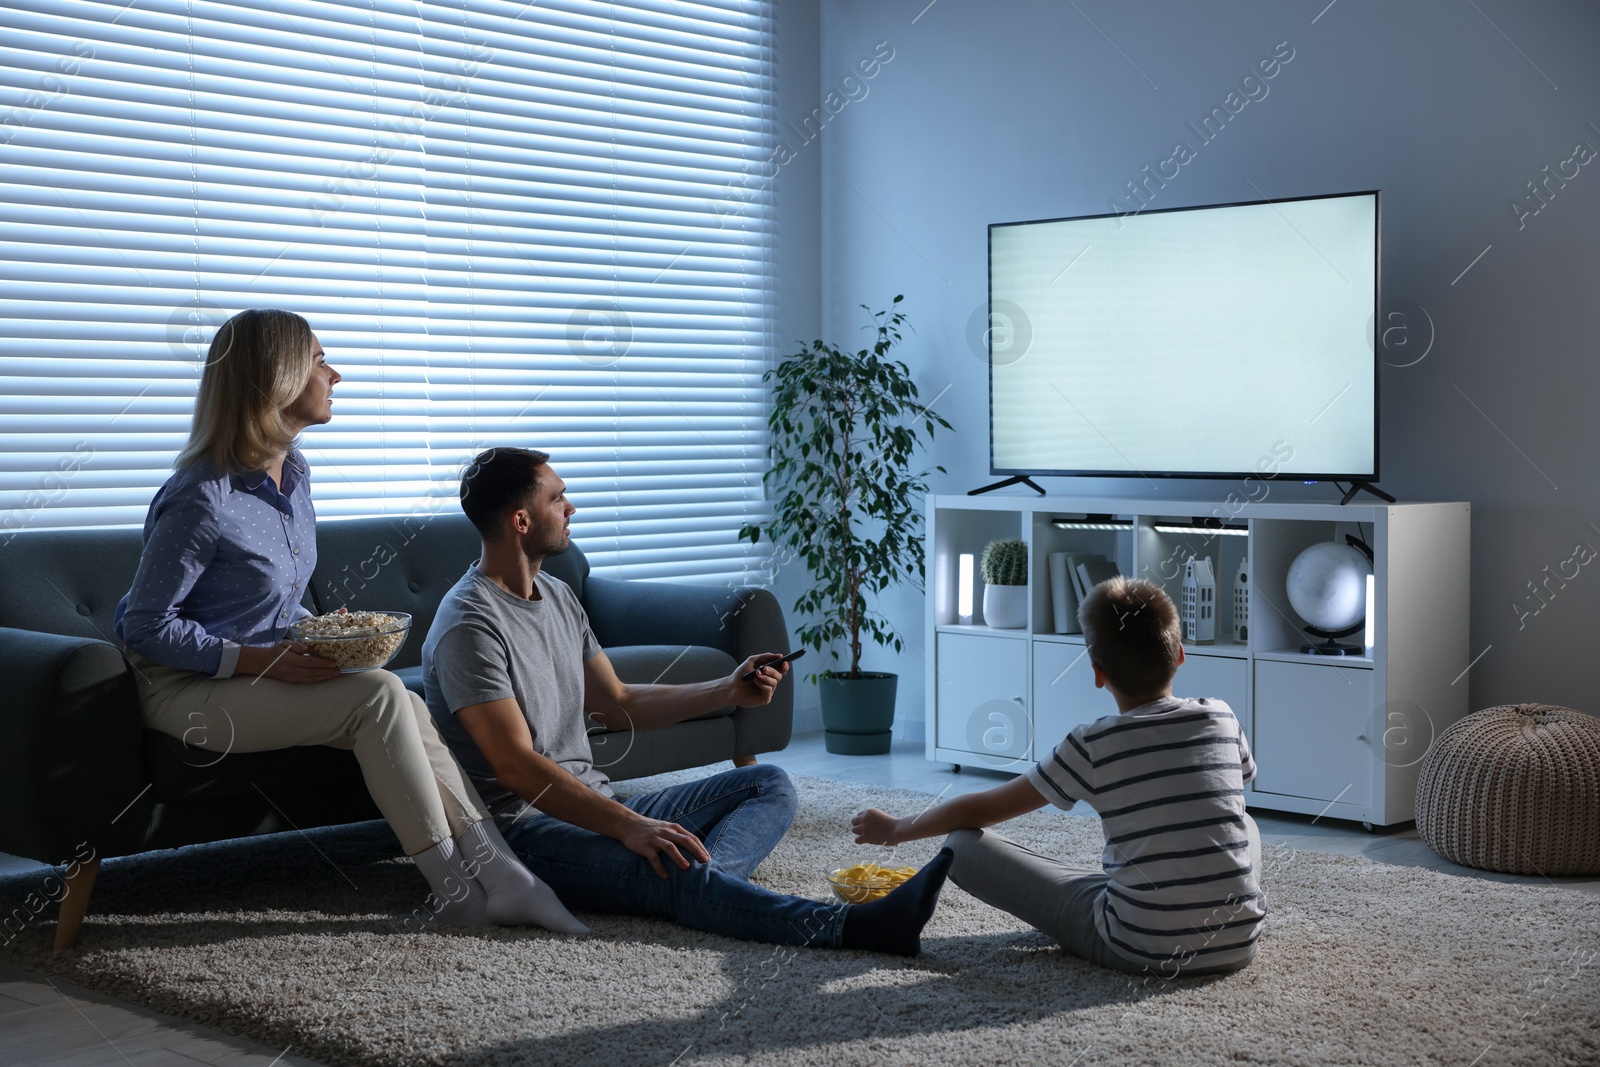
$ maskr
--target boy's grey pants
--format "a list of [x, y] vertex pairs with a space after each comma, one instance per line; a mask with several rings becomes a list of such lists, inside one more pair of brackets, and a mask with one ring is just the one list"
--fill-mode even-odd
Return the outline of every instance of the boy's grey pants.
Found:
[[[955, 852], [949, 880], [979, 899], [1019, 918], [1057, 940], [1066, 950], [1097, 965], [1126, 973], [1171, 972], [1121, 955], [1098, 933], [1094, 918], [1102, 891], [1112, 879], [1102, 869], [1075, 866], [1033, 851], [995, 832], [978, 829], [962, 829], [952, 832], [944, 843]], [[1252, 866], [1259, 872], [1261, 859], [1260, 833], [1253, 819], [1244, 815]], [[1185, 976], [1238, 970], [1249, 964], [1249, 960], [1228, 966], [1201, 969], [1183, 968]]]

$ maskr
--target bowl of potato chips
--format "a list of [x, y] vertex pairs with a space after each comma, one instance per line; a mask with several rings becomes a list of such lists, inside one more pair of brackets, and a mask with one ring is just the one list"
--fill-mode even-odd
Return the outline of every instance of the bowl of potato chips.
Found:
[[875, 863], [858, 863], [850, 866], [833, 869], [825, 873], [825, 878], [836, 897], [844, 903], [859, 904], [880, 899], [918, 872], [912, 866], [890, 867], [882, 866]]

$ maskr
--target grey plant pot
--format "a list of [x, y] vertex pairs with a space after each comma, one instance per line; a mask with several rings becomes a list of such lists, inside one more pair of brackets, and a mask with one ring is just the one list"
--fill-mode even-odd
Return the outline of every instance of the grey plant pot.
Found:
[[818, 679], [826, 751], [835, 754], [858, 755], [887, 754], [890, 750], [897, 684], [897, 675], [884, 673], [854, 679], [826, 676]]

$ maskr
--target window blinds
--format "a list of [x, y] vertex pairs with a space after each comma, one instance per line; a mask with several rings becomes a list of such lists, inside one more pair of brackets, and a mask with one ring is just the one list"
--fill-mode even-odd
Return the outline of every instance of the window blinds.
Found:
[[750, 578], [766, 550], [736, 542], [738, 525], [761, 507], [772, 309], [770, 184], [761, 174], [774, 142], [770, 5], [754, 0], [645, 0], [615, 5], [573, 0], [368, 0], [110, 0], [7, 0], [0, 32], [0, 530], [138, 523], [186, 436], [205, 346], [219, 322], [244, 307], [284, 307], [306, 315], [340, 373], [332, 423], [304, 434], [319, 518], [454, 511], [459, 468], [475, 451], [498, 443], [543, 448], [572, 489], [574, 536], [597, 567], [625, 577]]

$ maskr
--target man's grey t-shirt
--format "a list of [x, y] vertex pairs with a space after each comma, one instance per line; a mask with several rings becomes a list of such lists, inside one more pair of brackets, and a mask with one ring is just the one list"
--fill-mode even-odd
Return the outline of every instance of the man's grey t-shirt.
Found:
[[577, 597], [566, 584], [541, 572], [534, 577], [539, 599], [524, 600], [506, 591], [476, 569], [476, 562], [443, 598], [423, 646], [422, 655], [426, 703], [442, 737], [499, 822], [512, 821], [530, 810], [530, 804], [499, 784], [490, 764], [456, 714], [461, 708], [511, 697], [516, 700], [529, 727], [536, 750], [603, 795], [612, 796], [607, 776], [594, 767], [584, 711], [584, 662], [601, 652]]

